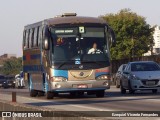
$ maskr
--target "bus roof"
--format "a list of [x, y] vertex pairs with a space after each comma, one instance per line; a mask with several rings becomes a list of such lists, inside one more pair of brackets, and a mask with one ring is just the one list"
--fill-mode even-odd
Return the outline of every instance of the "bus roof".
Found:
[[106, 20], [105, 22], [104, 20], [100, 18], [90, 17], [85, 17], [75, 16], [72, 16], [68, 17], [59, 17], [48, 19], [48, 21], [49, 25], [53, 25], [64, 24], [73, 24], [88, 23], [103, 24], [106, 24]]
[[43, 21], [39, 22], [25, 26], [25, 29], [32, 28], [36, 26], [38, 26], [42, 25], [43, 22], [46, 24], [56, 26], [54, 25], [67, 24], [83, 24], [85, 23], [98, 24], [106, 25], [107, 24], [106, 21], [100, 18], [93, 17], [89, 17], [73, 16], [70, 16], [66, 17], [58, 17], [47, 19]]

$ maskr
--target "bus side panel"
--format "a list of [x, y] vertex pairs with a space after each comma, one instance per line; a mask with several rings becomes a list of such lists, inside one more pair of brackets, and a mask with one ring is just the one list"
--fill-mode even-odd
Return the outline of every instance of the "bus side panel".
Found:
[[[41, 53], [40, 49], [27, 49], [29, 50], [24, 50], [23, 53], [23, 69], [24, 73], [25, 73], [29, 74], [30, 78], [30, 79], [32, 82], [32, 84], [28, 83], [30, 84], [28, 85], [31, 89], [43, 91], [44, 90], [43, 81], [43, 66], [41, 64]], [[29, 78], [26, 79], [29, 80]], [[25, 83], [27, 83], [26, 81]]]

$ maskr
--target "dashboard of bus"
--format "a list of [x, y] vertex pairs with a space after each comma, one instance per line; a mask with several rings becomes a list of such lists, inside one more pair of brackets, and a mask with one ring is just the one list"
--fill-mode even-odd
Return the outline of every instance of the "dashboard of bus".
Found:
[[50, 29], [51, 33], [51, 43], [52, 63], [55, 67], [56, 65], [58, 69], [79, 69], [79, 65], [83, 64], [86, 67], [83, 69], [92, 69], [101, 68], [109, 66], [109, 55], [108, 42], [105, 31], [105, 27], [87, 27], [82, 26], [78, 27], [53, 27]]

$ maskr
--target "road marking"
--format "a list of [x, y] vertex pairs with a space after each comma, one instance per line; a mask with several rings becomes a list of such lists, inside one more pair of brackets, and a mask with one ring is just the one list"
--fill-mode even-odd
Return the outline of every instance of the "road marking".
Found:
[[[113, 111], [113, 109], [105, 109], [107, 108], [103, 109], [92, 107], [87, 106], [77, 105], [67, 104], [68, 106], [76, 107], [81, 108], [93, 110], [100, 111]], [[42, 100], [31, 98], [29, 98], [18, 96], [25, 99], [32, 100], [38, 102], [36, 101], [46, 102], [46, 100]], [[67, 103], [61, 102], [56, 102], [49, 100], [49, 102], [53, 102], [57, 104], [61, 104], [59, 105], [64, 104], [65, 104]], [[48, 100], [47, 99], [47, 101], [48, 101]]]
[[87, 109], [99, 111], [115, 111], [112, 109], [103, 109], [92, 107], [87, 106], [75, 105], [70, 105], [70, 106], [82, 108]]
[[[94, 107], [85, 106], [81, 105], [78, 105], [66, 104], [69, 106], [81, 108], [92, 110], [101, 111], [113, 111], [113, 109], [105, 109], [107, 108], [103, 109]], [[17, 97], [19, 97], [30, 100], [37, 101], [35, 102], [39, 101], [42, 102], [46, 102], [46, 100], [42, 100], [31, 98], [24, 97], [20, 96]], [[51, 100], [47, 100], [47, 101], [52, 102], [58, 104], [62, 105], [60, 104], [65, 104], [67, 103], [61, 102], [55, 102]]]

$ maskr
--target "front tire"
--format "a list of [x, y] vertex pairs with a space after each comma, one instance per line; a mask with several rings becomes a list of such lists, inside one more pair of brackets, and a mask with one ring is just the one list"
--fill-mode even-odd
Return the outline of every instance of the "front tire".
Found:
[[152, 92], [153, 93], [155, 94], [159, 91], [157, 89], [153, 89]]
[[54, 95], [54, 93], [49, 91], [47, 91], [46, 94], [46, 98], [49, 99], [53, 99]]
[[134, 91], [131, 86], [131, 82], [129, 80], [129, 94], [134, 94], [135, 93], [135, 89]]
[[120, 88], [120, 84], [119, 86], [117, 79], [116, 81], [116, 88]]
[[46, 94], [44, 92], [40, 91], [38, 92], [38, 96], [44, 96]]
[[96, 97], [101, 98], [99, 97], [104, 97], [105, 93], [105, 91], [103, 90], [99, 91], [96, 92]]
[[32, 97], [36, 97], [38, 95], [38, 91], [31, 89], [30, 92], [30, 96]]
[[123, 87], [122, 82], [120, 86], [121, 94], [126, 94], [126, 89]]

